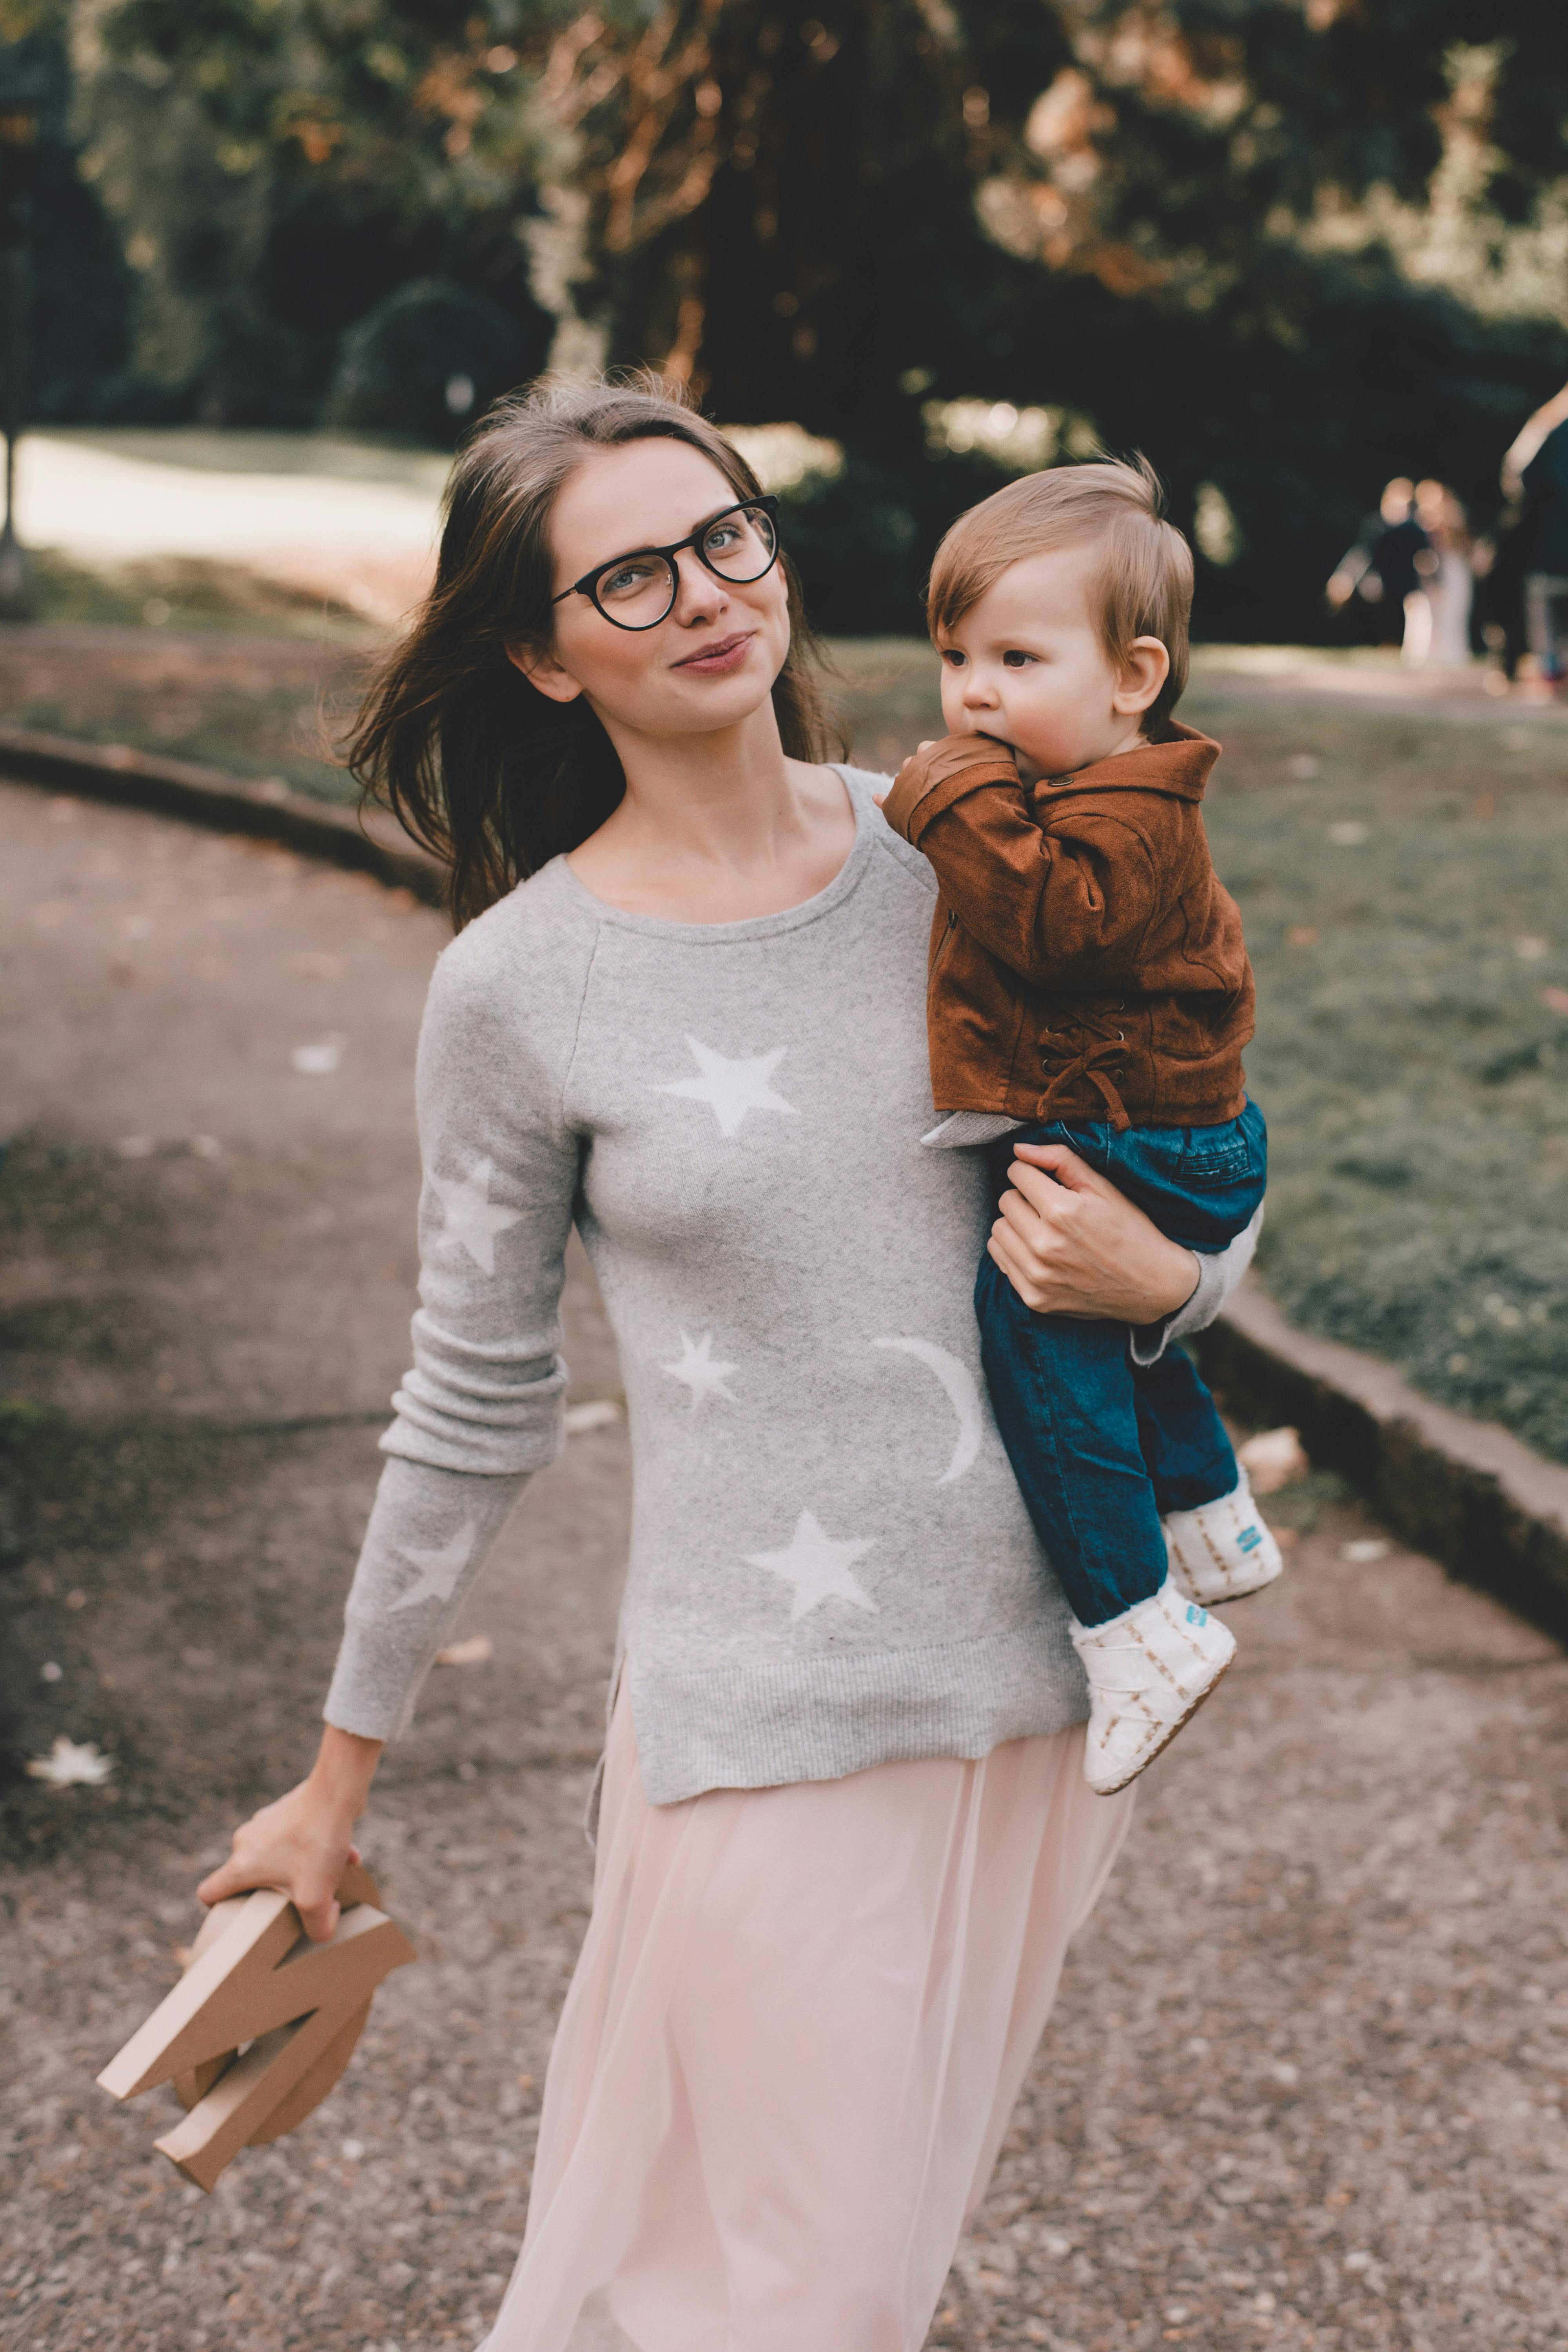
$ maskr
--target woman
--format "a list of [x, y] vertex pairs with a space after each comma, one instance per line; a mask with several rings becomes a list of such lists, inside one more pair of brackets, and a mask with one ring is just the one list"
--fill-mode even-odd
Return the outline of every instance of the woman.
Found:
[[[618, 1337], [636, 1467], [634, 1532], [601, 1801], [594, 1913], [551, 2059], [526, 2245], [489, 2343], [494, 2352], [915, 2352], [1049, 2006], [1067, 1941], [1110, 1870], [1130, 1807], [1081, 1782], [1083, 1695], [1061, 1596], [1036, 1543], [981, 1391], [968, 1272], [992, 1215], [979, 1154], [921, 1149], [931, 1109], [922, 1005], [933, 880], [871, 802], [877, 780], [830, 763], [805, 620], [756, 479], [719, 433], [660, 388], [545, 383], [492, 411], [456, 466], [436, 590], [366, 707], [353, 757], [415, 832], [451, 857], [461, 933], [437, 967], [420, 1045], [423, 1300], [311, 1776], [239, 1831], [204, 1901], [260, 1884], [287, 1887], [320, 1937], [383, 1741], [404, 1725], [434, 1651], [529, 1473], [559, 1451], [564, 1370], [556, 1352], [563, 1248], [576, 1222]], [[1015, 1167], [989, 1247], [1031, 1306], [1149, 1325], [1207, 1320], [1247, 1252], [1201, 1266], [1062, 1150]]]
[[1475, 579], [1471, 562], [1472, 545], [1464, 508], [1446, 484], [1427, 478], [1415, 486], [1415, 515], [1430, 543], [1433, 567], [1426, 581], [1426, 593], [1430, 610], [1430, 633], [1425, 658], [1429, 667], [1464, 669], [1471, 660], [1470, 626]]

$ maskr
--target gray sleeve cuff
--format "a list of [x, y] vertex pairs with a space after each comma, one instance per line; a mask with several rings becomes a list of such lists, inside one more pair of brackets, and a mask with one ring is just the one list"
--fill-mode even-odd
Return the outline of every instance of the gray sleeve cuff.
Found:
[[1159, 1360], [1170, 1341], [1208, 1327], [1217, 1318], [1253, 1260], [1263, 1222], [1264, 1210], [1261, 1204], [1247, 1225], [1223, 1252], [1211, 1255], [1192, 1252], [1198, 1271], [1197, 1283], [1184, 1305], [1173, 1314], [1152, 1325], [1130, 1328], [1130, 1350], [1134, 1362], [1149, 1366]]

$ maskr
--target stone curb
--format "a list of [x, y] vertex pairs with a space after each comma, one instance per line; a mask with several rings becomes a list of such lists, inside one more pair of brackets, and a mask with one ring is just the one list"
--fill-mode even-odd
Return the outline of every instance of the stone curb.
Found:
[[1258, 1284], [1249, 1276], [1221, 1319], [1193, 1341], [1205, 1377], [1247, 1422], [1293, 1423], [1314, 1462], [1341, 1470], [1362, 1488], [1384, 1521], [1413, 1547], [1438, 1559], [1456, 1578], [1491, 1592], [1560, 1640], [1568, 1640], [1568, 1469], [1542, 1458], [1497, 1423], [1473, 1421], [1417, 1393], [1392, 1365], [1369, 1353], [1294, 1329]]
[[[1245, 1421], [1292, 1422], [1315, 1462], [1341, 1470], [1364, 1490], [1392, 1528], [1462, 1580], [1489, 1591], [1559, 1638], [1568, 1640], [1568, 1469], [1545, 1461], [1497, 1424], [1473, 1422], [1420, 1395], [1387, 1363], [1371, 1354], [1295, 1330], [1250, 1276], [1223, 1318], [1193, 1343], [1207, 1379], [1240, 1407]], [[279, 841], [301, 853], [368, 872], [436, 907], [445, 905], [443, 870], [384, 820], [313, 801], [278, 782], [247, 784], [210, 768], [0, 725], [0, 772], [20, 780], [153, 810], [208, 826]]]
[[445, 907], [445, 878], [437, 862], [416, 848], [390, 819], [314, 800], [275, 779], [246, 783], [219, 770], [151, 755], [121, 745], [104, 746], [0, 723], [0, 775], [62, 791], [140, 807], [209, 827], [280, 842], [300, 853], [372, 874], [387, 886], [405, 888], [427, 905]]

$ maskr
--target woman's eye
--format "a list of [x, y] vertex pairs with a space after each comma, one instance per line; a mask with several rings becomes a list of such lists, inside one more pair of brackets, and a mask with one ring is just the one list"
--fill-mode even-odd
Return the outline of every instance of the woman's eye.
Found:
[[599, 593], [605, 595], [622, 595], [646, 584], [652, 573], [652, 566], [645, 562], [626, 562], [600, 576]]
[[709, 552], [721, 551], [737, 542], [742, 535], [741, 526], [736, 522], [727, 522], [717, 527], [706, 535], [704, 545]]

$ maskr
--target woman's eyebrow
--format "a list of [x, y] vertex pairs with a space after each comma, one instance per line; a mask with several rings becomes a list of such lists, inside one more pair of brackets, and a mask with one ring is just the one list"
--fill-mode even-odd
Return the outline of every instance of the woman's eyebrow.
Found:
[[597, 571], [642, 553], [664, 551], [665, 546], [681, 546], [684, 541], [701, 531], [707, 525], [735, 508], [751, 502], [739, 497], [720, 506], [693, 526], [690, 530], [676, 541], [665, 543], [645, 542], [631, 548], [624, 549], [602, 562], [591, 565], [589, 569]]

